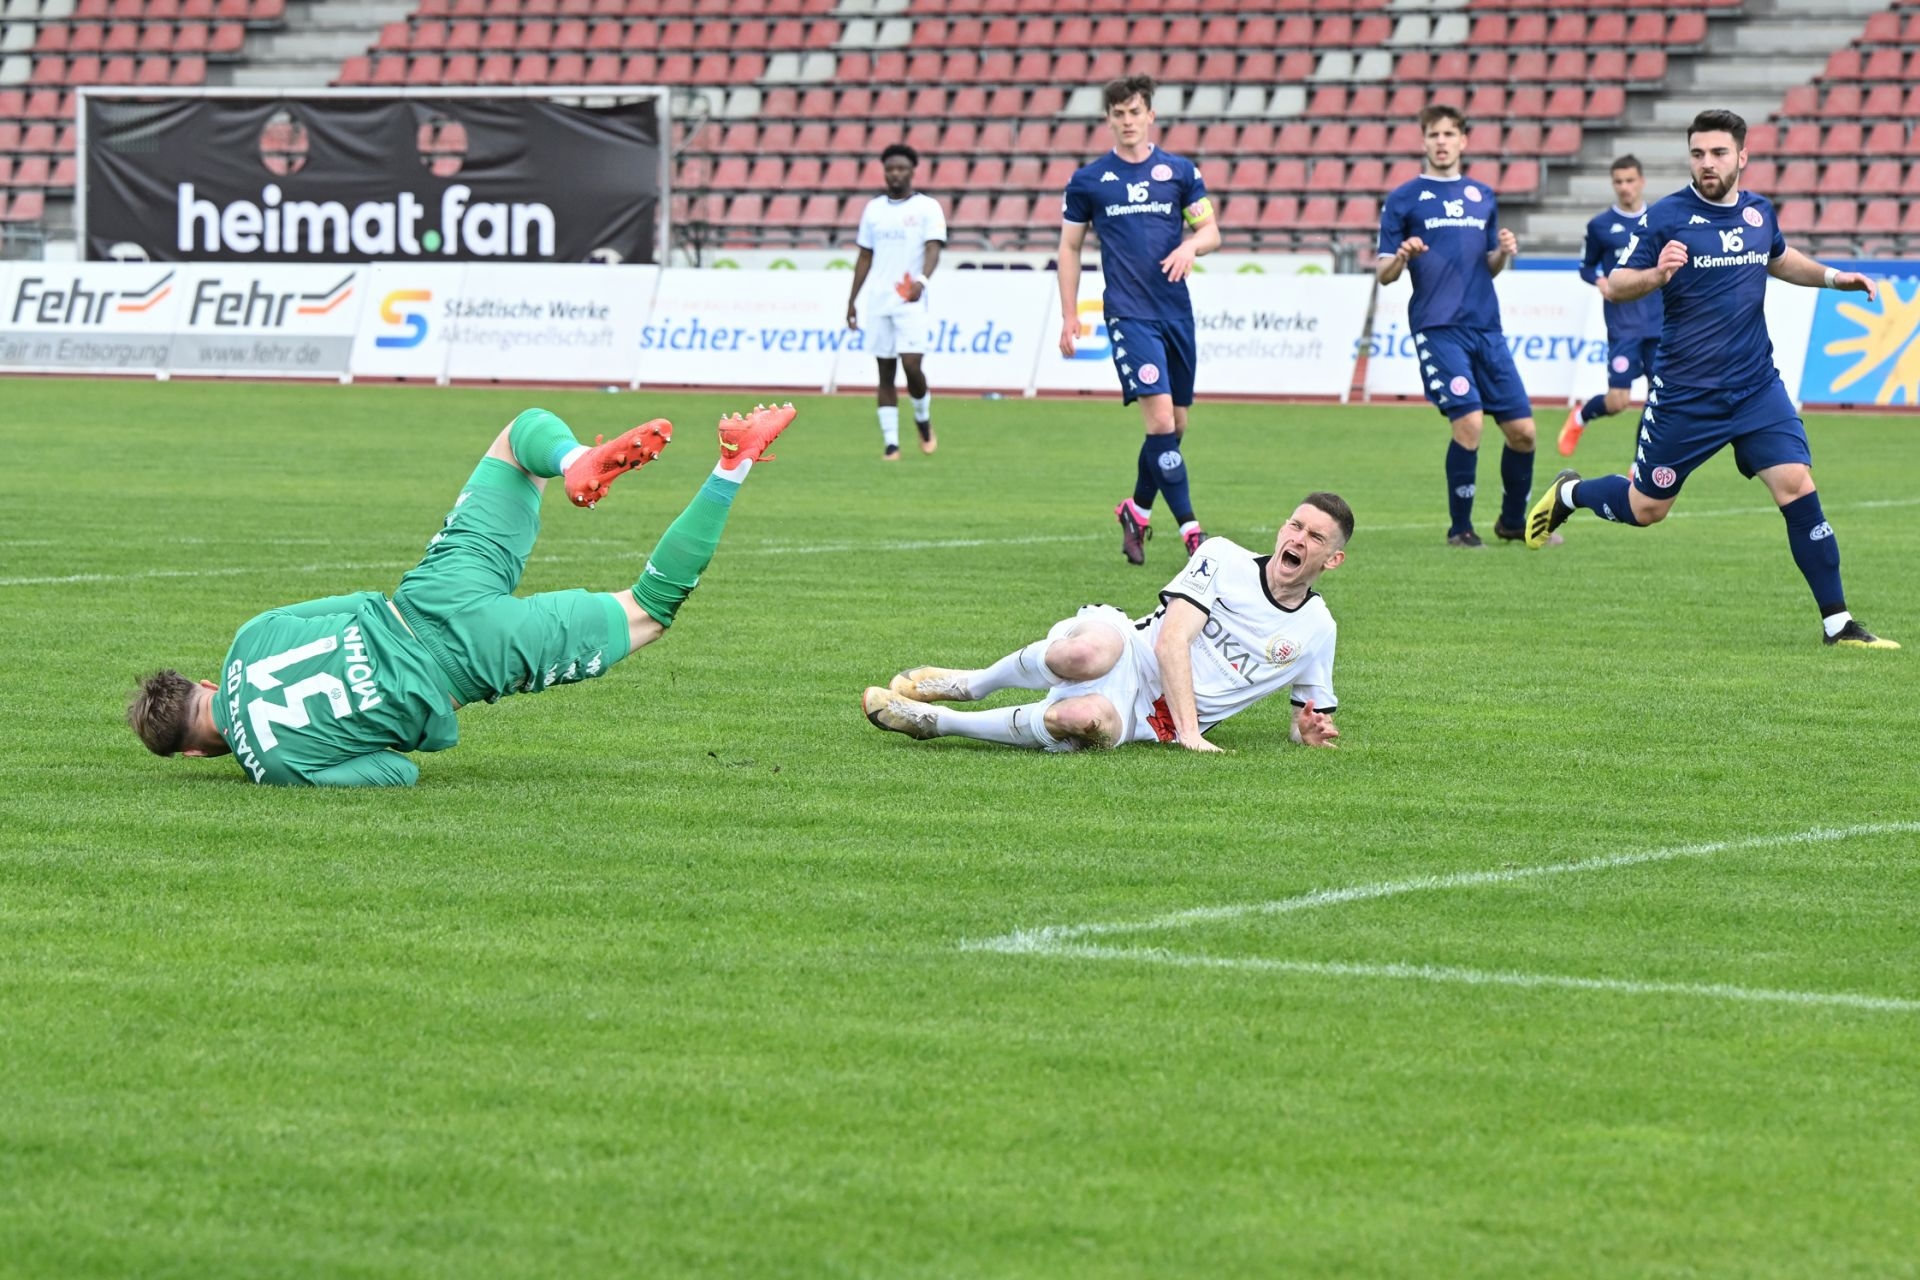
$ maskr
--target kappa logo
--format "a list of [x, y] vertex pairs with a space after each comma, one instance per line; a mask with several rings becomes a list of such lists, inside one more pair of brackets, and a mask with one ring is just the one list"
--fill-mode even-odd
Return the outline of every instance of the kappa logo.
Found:
[[1418, 198], [1422, 201], [1429, 201], [1439, 198], [1430, 190], [1423, 190]]
[[1430, 375], [1436, 374], [1439, 372], [1436, 365], [1431, 364], [1426, 364], [1424, 371]]
[[1662, 465], [1654, 468], [1651, 474], [1651, 480], [1654, 487], [1663, 489], [1673, 487], [1678, 481], [1677, 472], [1671, 467]]
[[1443, 384], [1438, 378], [1434, 378], [1428, 384], [1430, 389], [1437, 390], [1441, 388]]
[[1100, 179], [1101, 182], [1116, 182], [1120, 180], [1116, 174], [1110, 171], [1104, 171]]
[[1703, 225], [1707, 224], [1709, 220], [1702, 216], [1696, 214], [1691, 216], [1688, 225]]
[[1619, 233], [1625, 230], [1624, 226], [1618, 222], [1614, 222], [1609, 229], [1609, 233]]

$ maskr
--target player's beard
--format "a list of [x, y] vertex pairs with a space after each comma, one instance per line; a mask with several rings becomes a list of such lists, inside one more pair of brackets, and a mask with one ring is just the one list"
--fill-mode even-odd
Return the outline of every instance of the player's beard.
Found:
[[1737, 189], [1742, 170], [1736, 168], [1731, 174], [1703, 175], [1695, 175], [1695, 185], [1701, 195], [1711, 201], [1723, 201], [1729, 192]]

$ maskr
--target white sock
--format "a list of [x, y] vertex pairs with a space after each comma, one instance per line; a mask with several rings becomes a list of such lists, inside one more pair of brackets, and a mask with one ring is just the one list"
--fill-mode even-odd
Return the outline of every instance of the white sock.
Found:
[[927, 423], [930, 419], [931, 394], [929, 390], [927, 395], [917, 398], [910, 398], [913, 416], [916, 423]]
[[1142, 507], [1129, 496], [1125, 501], [1130, 508], [1135, 519], [1143, 525], [1148, 523], [1151, 518], [1151, 509]]
[[717, 463], [712, 475], [729, 482], [737, 484], [744, 481], [753, 464], [753, 459], [743, 459], [736, 462], [731, 470], [727, 469], [724, 463]]
[[1051, 642], [1042, 638], [1010, 654], [984, 669], [961, 673], [964, 682], [975, 701], [1005, 689], [1048, 690], [1065, 682], [1045, 664], [1045, 653]]
[[1202, 528], [1197, 520], [1192, 520], [1181, 525], [1180, 529], [1180, 533], [1183, 538], [1193, 531]]
[[588, 447], [577, 444], [564, 454], [561, 465], [561, 474], [564, 475], [565, 471], [571, 467], [575, 461], [588, 452]]
[[1559, 497], [1562, 504], [1571, 507], [1575, 505], [1573, 496], [1576, 481], [1568, 481], [1561, 486]]
[[897, 447], [899, 442], [898, 410], [897, 405], [881, 407], [877, 409], [879, 423], [885, 446]]
[[1823, 618], [1823, 627], [1825, 635], [1830, 637], [1838, 634], [1852, 618], [1850, 612], [1844, 610], [1833, 615]]
[[1030, 703], [1016, 706], [976, 712], [953, 711], [942, 707], [936, 709], [936, 726], [941, 734], [1019, 747], [1045, 749], [1057, 746], [1058, 742], [1044, 727], [1044, 703]]

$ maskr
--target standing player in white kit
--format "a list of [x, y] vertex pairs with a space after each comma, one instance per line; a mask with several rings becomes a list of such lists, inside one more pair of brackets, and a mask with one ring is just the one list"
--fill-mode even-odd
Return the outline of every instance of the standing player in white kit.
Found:
[[[903, 365], [922, 452], [931, 454], [938, 447], [931, 423], [931, 399], [922, 365], [929, 324], [927, 289], [948, 233], [940, 202], [912, 189], [919, 153], [906, 143], [894, 143], [881, 152], [886, 193], [871, 200], [863, 212], [856, 237], [859, 248], [847, 313], [848, 328], [860, 331], [864, 314], [868, 349], [875, 355], [878, 370], [877, 409], [887, 462], [899, 460], [896, 363]], [[876, 285], [862, 296], [870, 274]]]

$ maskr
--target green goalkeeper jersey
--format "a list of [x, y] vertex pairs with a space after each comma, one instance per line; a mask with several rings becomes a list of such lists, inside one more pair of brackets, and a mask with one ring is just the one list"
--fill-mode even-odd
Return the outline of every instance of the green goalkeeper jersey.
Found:
[[227, 655], [214, 708], [214, 723], [253, 782], [277, 785], [349, 786], [412, 785], [419, 768], [400, 751], [438, 751], [456, 744], [457, 725], [449, 683], [425, 647], [407, 631], [380, 592], [362, 592], [273, 609], [259, 615], [241, 627]]

